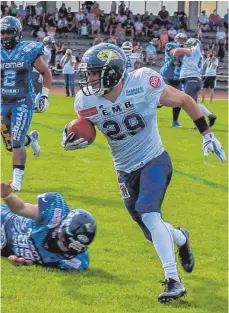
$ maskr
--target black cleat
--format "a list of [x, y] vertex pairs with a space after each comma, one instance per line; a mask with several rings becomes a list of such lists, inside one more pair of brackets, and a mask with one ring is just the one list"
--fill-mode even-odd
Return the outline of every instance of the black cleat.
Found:
[[158, 301], [161, 303], [167, 303], [173, 300], [176, 300], [187, 295], [186, 289], [185, 288], [181, 283], [171, 278], [167, 278], [163, 283], [162, 281], [162, 285], [165, 285], [165, 289], [163, 293], [161, 293], [158, 297]]
[[186, 238], [186, 243], [182, 246], [178, 248], [179, 257], [183, 268], [186, 272], [192, 272], [194, 267], [194, 258], [192, 250], [190, 246], [189, 233], [187, 229], [178, 227], [179, 230], [183, 233]]
[[212, 127], [214, 125], [217, 118], [215, 114], [212, 113], [212, 114], [208, 116], [209, 122], [209, 127]]

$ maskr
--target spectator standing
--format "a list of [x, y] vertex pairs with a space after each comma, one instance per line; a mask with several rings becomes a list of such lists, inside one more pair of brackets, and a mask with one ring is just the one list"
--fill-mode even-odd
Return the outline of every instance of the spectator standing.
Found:
[[103, 34], [105, 31], [105, 25], [106, 17], [104, 11], [105, 10], [102, 10], [100, 16], [99, 17], [100, 25], [100, 29]]
[[58, 8], [56, 8], [55, 15], [55, 21], [56, 27], [58, 25], [59, 17], [59, 12]]
[[26, 14], [26, 10], [24, 8], [23, 10], [23, 5], [19, 5], [19, 9], [18, 9], [16, 17], [19, 19], [22, 25], [23, 27], [25, 23]]
[[201, 25], [199, 21], [198, 20], [197, 25], [195, 31], [195, 37], [199, 39], [201, 42], [202, 38], [202, 30], [203, 26]]
[[117, 17], [117, 22], [122, 24], [124, 26], [125, 21], [127, 20], [127, 16], [124, 14], [126, 13], [122, 14], [119, 14]]
[[16, 17], [17, 13], [17, 6], [14, 1], [11, 1], [10, 11], [10, 15]]
[[50, 29], [50, 27], [55, 28], [57, 24], [56, 25], [55, 18], [55, 14], [49, 14], [48, 17], [47, 21], [48, 29]]
[[161, 47], [164, 48], [166, 44], [167, 44], [169, 39], [167, 30], [165, 27], [162, 31], [161, 36], [160, 34]]
[[116, 14], [117, 9], [117, 5], [116, 1], [112, 1], [111, 6], [110, 14], [111, 13], [112, 15], [112, 13]]
[[61, 18], [66, 17], [67, 13], [67, 11], [66, 7], [64, 3], [62, 3], [62, 5], [59, 10], [59, 18]]
[[95, 5], [95, 3], [92, 9], [91, 8], [91, 13], [95, 14], [96, 17], [98, 17], [102, 14], [102, 10], [99, 8], [99, 4]]
[[228, 10], [227, 8], [227, 12], [224, 16], [224, 26], [228, 32]]
[[216, 10], [214, 10], [212, 14], [209, 17], [209, 23], [211, 30], [218, 30], [218, 28], [220, 24], [221, 19], [219, 15], [218, 15]]
[[216, 79], [216, 75], [218, 64], [219, 66], [219, 61], [215, 56], [213, 52], [211, 52], [205, 62], [206, 62], [206, 65], [205, 78], [202, 93], [202, 101], [203, 103], [205, 99], [206, 89], [210, 88], [210, 102], [211, 104], [214, 96], [214, 91]]
[[126, 5], [125, 5], [124, 1], [120, 1], [120, 4], [118, 8], [118, 13], [119, 15], [123, 15], [124, 14]]
[[94, 19], [96, 15], [89, 9], [89, 11], [87, 15], [87, 18], [90, 24], [91, 24]]
[[40, 3], [38, 3], [35, 8], [35, 10], [36, 16], [40, 16], [41, 17], [43, 13], [43, 8]]
[[117, 22], [116, 17], [114, 13], [112, 13], [108, 21], [108, 24], [109, 34], [112, 35], [115, 33]]
[[201, 13], [200, 17], [199, 18], [199, 22], [202, 27], [200, 28], [204, 31], [210, 30], [209, 29], [209, 20], [205, 10], [204, 9]]
[[162, 26], [167, 26], [169, 23], [169, 12], [167, 11], [165, 6], [162, 6], [162, 11], [161, 9], [158, 13], [158, 17], [160, 21], [159, 26], [164, 25]]
[[75, 90], [74, 75], [75, 77], [74, 71], [76, 60], [75, 56], [72, 55], [72, 51], [71, 49], [67, 49], [65, 54], [62, 58], [60, 64], [62, 66], [64, 77], [65, 86], [66, 90], [66, 96], [69, 97], [70, 95], [69, 86], [71, 90], [72, 97], [75, 97]]
[[83, 10], [81, 9], [79, 13], [78, 11], [75, 15], [76, 28], [78, 29], [78, 34], [79, 32], [79, 26], [80, 28], [79, 23], [84, 17]]
[[178, 16], [178, 12], [175, 11], [173, 15], [171, 21], [172, 26], [173, 24], [174, 29], [178, 30], [179, 26], [180, 22], [179, 24]]
[[117, 26], [115, 33], [115, 37], [117, 41], [117, 44], [120, 48], [122, 45], [122, 44], [125, 40], [125, 32], [124, 28], [123, 28], [121, 23], [118, 23]]

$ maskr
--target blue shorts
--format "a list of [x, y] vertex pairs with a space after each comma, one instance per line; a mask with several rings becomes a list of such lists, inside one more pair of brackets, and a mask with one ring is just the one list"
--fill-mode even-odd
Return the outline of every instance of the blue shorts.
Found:
[[145, 213], [156, 212], [161, 213], [161, 207], [164, 197], [167, 188], [170, 182], [172, 175], [172, 164], [168, 154], [165, 150], [161, 155], [147, 163], [145, 166], [133, 172], [129, 173], [117, 171], [119, 184], [122, 197], [125, 205], [129, 213], [135, 222], [137, 222], [143, 231], [146, 238], [151, 240], [151, 236], [150, 233], [142, 221], [141, 215]]
[[202, 87], [202, 83], [200, 79], [198, 78], [189, 78], [184, 80], [184, 92], [190, 96], [191, 96], [197, 103], [198, 95]]
[[24, 146], [25, 137], [26, 135], [32, 120], [33, 110], [33, 103], [28, 101], [27, 102], [23, 101], [16, 104], [6, 104], [2, 103], [1, 108], [1, 133], [5, 146], [7, 150], [12, 151], [12, 148], [16, 148]]

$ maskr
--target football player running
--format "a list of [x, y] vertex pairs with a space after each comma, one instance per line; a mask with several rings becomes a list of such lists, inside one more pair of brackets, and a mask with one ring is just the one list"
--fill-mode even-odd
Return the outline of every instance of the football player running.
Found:
[[122, 44], [122, 47], [121, 47], [124, 52], [126, 56], [126, 72], [129, 73], [141, 67], [142, 64], [141, 55], [136, 54], [138, 53], [133, 53], [133, 46], [131, 42], [127, 41]]
[[[79, 83], [81, 89], [75, 99], [75, 110], [79, 116], [85, 118], [97, 127], [105, 135], [111, 150], [123, 200], [127, 209], [134, 221], [138, 223], [146, 238], [152, 242], [161, 261], [165, 276], [165, 290], [158, 297], [159, 302], [165, 302], [182, 297], [186, 294], [186, 289], [180, 280], [175, 260], [174, 243], [178, 246], [181, 264], [186, 272], [192, 272], [194, 267], [194, 258], [190, 245], [188, 229], [183, 228], [175, 228], [163, 220], [161, 214], [161, 206], [168, 186], [172, 176], [172, 166], [170, 158], [163, 146], [157, 124], [157, 103], [170, 107], [181, 107], [193, 120], [202, 135], [204, 155], [208, 155], [209, 151], [213, 152], [222, 162], [226, 161], [225, 153], [219, 142], [211, 131], [196, 102], [188, 95], [166, 84], [160, 74], [149, 68], [143, 67], [126, 75], [126, 57], [123, 50], [112, 44], [102, 43], [87, 50], [83, 56], [79, 69], [84, 77]], [[65, 150], [70, 150], [88, 147], [88, 142], [83, 138], [74, 141], [73, 133], [67, 134], [67, 127], [64, 128], [62, 143]]]
[[20, 22], [17, 18], [10, 16], [6, 16], [0, 20], [1, 36], [1, 127], [1, 134], [7, 150], [12, 152], [13, 174], [12, 187], [14, 191], [21, 191], [26, 159], [25, 146], [31, 145], [34, 156], [39, 156], [40, 152], [40, 148], [37, 141], [39, 132], [35, 131], [27, 135], [27, 132], [31, 122], [34, 106], [34, 99], [35, 97], [32, 84], [32, 70], [34, 66], [43, 76], [43, 81], [42, 95], [38, 104], [38, 110], [43, 111], [48, 105], [48, 96], [52, 80], [50, 72], [42, 57], [43, 53], [43, 44], [32, 41], [21, 41], [21, 37], [22, 27]]
[[[39, 101], [42, 93], [42, 76], [38, 70], [34, 67], [33, 69], [32, 76], [34, 91], [36, 96], [35, 101], [35, 105], [34, 112], [37, 113], [42, 113], [48, 108], [46, 107], [45, 106], [43, 110], [39, 110], [38, 105], [39, 105]], [[43, 39], [44, 51], [44, 60], [46, 65], [49, 66], [50, 60], [51, 60], [52, 50], [55, 44], [55, 39], [51, 36], [47, 36]]]
[[30, 265], [35, 264], [65, 270], [74, 270], [81, 271], [89, 268], [89, 261], [87, 249], [95, 237], [96, 231], [96, 223], [92, 215], [87, 211], [80, 209], [70, 209], [62, 195], [56, 192], [51, 192], [40, 194], [37, 198], [37, 204], [25, 203], [23, 200], [12, 193], [12, 189], [9, 183], [1, 182], [1, 195], [2, 199], [6, 204], [1, 204], [1, 255], [5, 257], [14, 265]]
[[[174, 52], [174, 56], [183, 57], [181, 66], [180, 75], [180, 79], [184, 86], [184, 92], [189, 95], [197, 102], [199, 91], [201, 90], [202, 84], [201, 74], [203, 63], [203, 58], [200, 43], [198, 39], [194, 38], [189, 38], [185, 44], [185, 48], [176, 49]], [[202, 104], [198, 104], [203, 114], [207, 116], [209, 120], [209, 126], [213, 126], [217, 117]]]
[[[182, 90], [182, 85], [180, 80], [181, 60], [182, 57], [178, 57], [174, 55], [175, 49], [179, 47], [183, 47], [187, 39], [187, 38], [186, 34], [182, 33], [178, 33], [175, 37], [174, 42], [168, 42], [165, 47], [165, 63], [163, 67], [161, 68], [160, 73], [166, 83], [167, 84], [179, 90]], [[172, 127], [178, 127], [178, 128], [182, 127], [179, 122], [178, 119], [180, 112], [181, 108], [179, 107], [175, 107], [177, 108], [173, 108], [173, 118]]]

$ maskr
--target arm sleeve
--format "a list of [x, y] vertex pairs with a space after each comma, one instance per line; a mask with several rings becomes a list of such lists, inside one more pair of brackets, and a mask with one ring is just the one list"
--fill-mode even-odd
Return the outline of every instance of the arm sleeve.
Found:
[[67, 260], [63, 260], [58, 263], [57, 267], [62, 270], [70, 271], [74, 270], [75, 271], [80, 271], [80, 272], [89, 268], [89, 260], [88, 251], [84, 251], [86, 252], [82, 253], [75, 257], [71, 259]]

